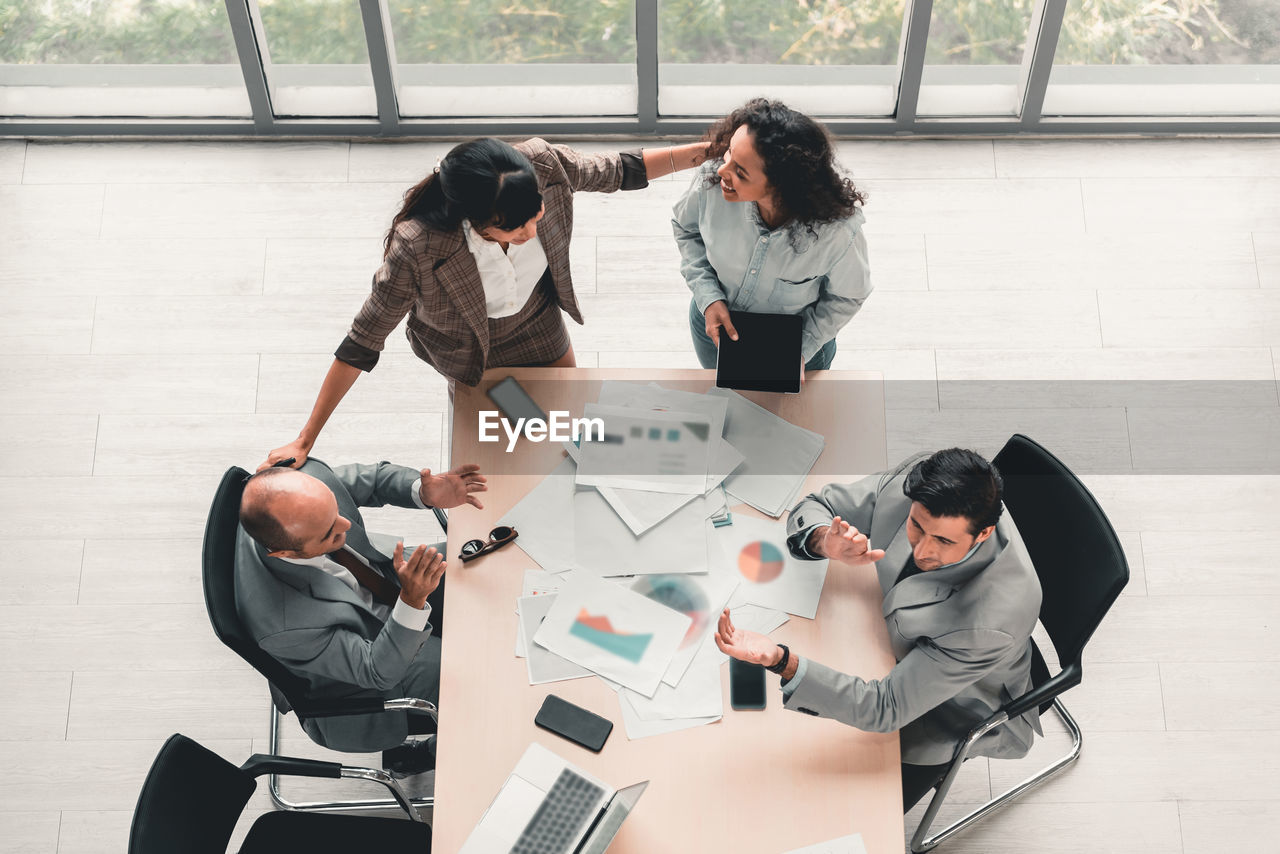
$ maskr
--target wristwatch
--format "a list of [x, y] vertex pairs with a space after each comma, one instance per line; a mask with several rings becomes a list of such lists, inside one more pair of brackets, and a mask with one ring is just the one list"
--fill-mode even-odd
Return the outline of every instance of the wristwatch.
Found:
[[767, 670], [773, 673], [781, 675], [784, 671], [789, 661], [790, 656], [789, 647], [784, 644], [776, 644], [783, 652], [781, 659], [774, 665], [765, 667]]

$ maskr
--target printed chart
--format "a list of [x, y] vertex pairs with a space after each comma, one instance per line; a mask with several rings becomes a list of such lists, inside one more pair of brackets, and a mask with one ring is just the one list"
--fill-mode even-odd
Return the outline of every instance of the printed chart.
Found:
[[653, 696], [689, 629], [691, 618], [617, 584], [574, 572], [562, 587], [544, 620], [530, 641], [580, 666], [649, 697]]
[[632, 662], [640, 662], [653, 637], [653, 633], [623, 633], [615, 630], [607, 616], [592, 616], [586, 608], [581, 608], [569, 630], [570, 634], [580, 638], [606, 651]]
[[786, 523], [760, 520], [746, 515], [735, 515], [733, 524], [715, 529], [713, 539], [723, 552], [716, 572], [734, 577], [740, 583], [735, 600], [780, 610], [811, 619], [815, 617], [828, 566], [827, 560], [812, 561], [799, 559], [788, 553]]
[[780, 576], [784, 567], [784, 556], [780, 549], [771, 542], [761, 540], [750, 543], [740, 550], [737, 560], [737, 567], [742, 576], [752, 583], [761, 584], [772, 582]]

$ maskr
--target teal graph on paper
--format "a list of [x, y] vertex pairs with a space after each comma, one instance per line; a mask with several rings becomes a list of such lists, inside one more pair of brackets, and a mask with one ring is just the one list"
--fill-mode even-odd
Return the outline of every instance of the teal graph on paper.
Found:
[[569, 629], [570, 634], [588, 642], [604, 650], [633, 663], [639, 663], [653, 637], [653, 633], [639, 634], [626, 634], [615, 631], [607, 617], [593, 616], [583, 607]]

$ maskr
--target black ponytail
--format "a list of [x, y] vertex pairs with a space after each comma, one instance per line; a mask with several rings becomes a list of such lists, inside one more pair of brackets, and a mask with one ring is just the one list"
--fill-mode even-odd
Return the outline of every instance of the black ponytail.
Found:
[[542, 206], [542, 199], [531, 161], [511, 145], [493, 138], [482, 138], [458, 145], [448, 153], [437, 170], [406, 192], [401, 209], [395, 216], [384, 242], [384, 257], [389, 253], [392, 235], [401, 222], [415, 218], [443, 232], [457, 229], [465, 218], [477, 228], [493, 226], [507, 230], [517, 229], [536, 216]]

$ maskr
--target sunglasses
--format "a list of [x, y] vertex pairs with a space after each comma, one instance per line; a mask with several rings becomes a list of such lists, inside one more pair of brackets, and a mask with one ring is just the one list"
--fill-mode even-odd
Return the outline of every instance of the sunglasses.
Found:
[[497, 526], [489, 533], [488, 540], [472, 539], [463, 543], [460, 550], [460, 559], [465, 563], [498, 549], [510, 543], [518, 537], [518, 533], [514, 528], [505, 526]]

